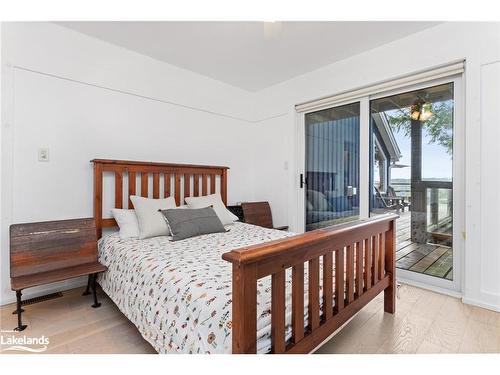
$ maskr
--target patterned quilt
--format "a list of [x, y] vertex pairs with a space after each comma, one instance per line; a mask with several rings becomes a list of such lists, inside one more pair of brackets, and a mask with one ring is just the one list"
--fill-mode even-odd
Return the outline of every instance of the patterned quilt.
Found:
[[[108, 267], [108, 271], [100, 275], [98, 280], [103, 289], [127, 317], [135, 324], [142, 335], [159, 353], [231, 353], [231, 279], [232, 273], [231, 264], [221, 259], [222, 254], [233, 249], [286, 237], [294, 234], [236, 222], [226, 233], [210, 234], [175, 242], [170, 241], [169, 237], [160, 237], [144, 240], [121, 240], [117, 234], [111, 234], [102, 238], [99, 243], [99, 260]], [[270, 333], [271, 329], [271, 278], [267, 277], [258, 281], [257, 312], [257, 352], [262, 353], [269, 352], [271, 345]], [[291, 337], [291, 275], [287, 272], [287, 304], [286, 309], [287, 337]], [[305, 316], [307, 309], [307, 297], [305, 303]]]

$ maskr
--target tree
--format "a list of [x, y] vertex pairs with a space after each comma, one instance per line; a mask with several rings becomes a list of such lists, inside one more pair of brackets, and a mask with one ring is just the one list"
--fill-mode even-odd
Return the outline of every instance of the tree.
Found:
[[[427, 103], [420, 106], [425, 106], [432, 112], [432, 116], [427, 120], [422, 122], [422, 129], [426, 131], [430, 138], [430, 142], [443, 146], [448, 154], [452, 156], [453, 146], [453, 100], [448, 100], [443, 102]], [[408, 107], [386, 112], [387, 119], [392, 128], [397, 131], [403, 131], [405, 136], [409, 137], [411, 132], [411, 108]]]

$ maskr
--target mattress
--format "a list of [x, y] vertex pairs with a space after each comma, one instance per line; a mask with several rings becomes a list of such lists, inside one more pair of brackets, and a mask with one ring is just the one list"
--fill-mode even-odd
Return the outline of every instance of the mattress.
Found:
[[[134, 324], [145, 339], [160, 353], [231, 353], [231, 318], [232, 268], [230, 263], [221, 259], [222, 254], [233, 249], [287, 237], [294, 234], [241, 223], [234, 223], [226, 233], [218, 233], [200, 236], [172, 243], [169, 237], [159, 237], [143, 240], [121, 240], [117, 233], [103, 237], [99, 242], [99, 261], [108, 267], [108, 271], [99, 275], [98, 280], [102, 288], [129, 320]], [[257, 311], [257, 352], [262, 353], [269, 352], [271, 345], [270, 335], [271, 327], [271, 277], [258, 280]], [[287, 276], [287, 336], [291, 337], [291, 277], [290, 272]]]

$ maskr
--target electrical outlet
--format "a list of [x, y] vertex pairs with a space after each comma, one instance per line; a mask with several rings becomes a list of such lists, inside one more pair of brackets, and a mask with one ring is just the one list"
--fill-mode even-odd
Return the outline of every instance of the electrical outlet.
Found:
[[48, 162], [49, 160], [49, 149], [47, 148], [39, 148], [38, 153], [38, 161], [41, 162]]

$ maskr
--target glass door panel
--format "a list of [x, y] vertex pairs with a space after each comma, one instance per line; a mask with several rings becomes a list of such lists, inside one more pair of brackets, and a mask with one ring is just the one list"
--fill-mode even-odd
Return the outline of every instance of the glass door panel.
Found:
[[306, 231], [308, 231], [357, 219], [359, 218], [359, 199], [358, 195], [359, 179], [359, 145], [360, 103], [354, 103], [305, 114], [305, 137], [306, 141], [305, 154], [306, 158], [305, 167], [305, 199]]
[[453, 280], [453, 163], [452, 158], [453, 142], [454, 94], [453, 82], [377, 99], [370, 101], [371, 150], [370, 161], [370, 216], [388, 212], [394, 212], [400, 215], [397, 224], [397, 268], [450, 280]]

